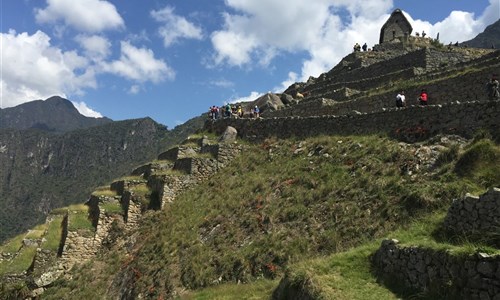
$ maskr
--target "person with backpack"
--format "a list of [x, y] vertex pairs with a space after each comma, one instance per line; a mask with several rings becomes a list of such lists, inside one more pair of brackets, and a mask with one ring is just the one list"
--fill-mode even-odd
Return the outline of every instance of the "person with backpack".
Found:
[[259, 118], [260, 116], [260, 111], [258, 106], [256, 105], [253, 110], [254, 119], [255, 118]]

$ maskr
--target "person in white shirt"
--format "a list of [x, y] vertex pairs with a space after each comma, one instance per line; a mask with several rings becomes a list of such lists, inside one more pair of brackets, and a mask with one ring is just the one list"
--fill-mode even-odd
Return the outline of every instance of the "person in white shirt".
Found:
[[406, 105], [405, 97], [404, 92], [405, 91], [401, 91], [401, 92], [397, 94], [396, 99], [396, 106], [399, 107], [405, 107]]

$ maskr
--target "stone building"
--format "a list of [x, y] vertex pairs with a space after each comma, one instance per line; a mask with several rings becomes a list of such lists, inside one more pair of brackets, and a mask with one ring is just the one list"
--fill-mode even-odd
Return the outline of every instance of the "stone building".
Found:
[[400, 9], [394, 10], [389, 18], [383, 26], [382, 26], [380, 35], [379, 44], [386, 42], [390, 42], [396, 39], [402, 40], [410, 36], [413, 29], [410, 23], [406, 18]]

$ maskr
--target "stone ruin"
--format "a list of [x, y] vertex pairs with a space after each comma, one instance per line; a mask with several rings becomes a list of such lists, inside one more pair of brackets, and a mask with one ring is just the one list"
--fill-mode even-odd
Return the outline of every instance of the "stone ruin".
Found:
[[[44, 290], [76, 264], [81, 264], [95, 257], [99, 251], [113, 247], [121, 247], [125, 245], [128, 237], [138, 225], [144, 213], [149, 210], [159, 210], [173, 202], [179, 193], [208, 178], [225, 166], [242, 151], [243, 147], [235, 141], [236, 133], [234, 129], [228, 128], [228, 132], [218, 142], [205, 137], [187, 139], [180, 145], [160, 154], [157, 160], [139, 167], [132, 171], [131, 176], [115, 181], [106, 189], [101, 188], [93, 192], [83, 209], [81, 206], [55, 210], [47, 217], [46, 228], [54, 222], [56, 230], [60, 230], [58, 245], [55, 249], [45, 249], [44, 244], [48, 233], [46, 229], [42, 237], [23, 246], [15, 253], [0, 253], [1, 261], [12, 261], [29, 247], [37, 248], [31, 267], [20, 274], [9, 274], [2, 277], [2, 283], [26, 281], [32, 291], [31, 297], [36, 297], [42, 294]], [[86, 226], [81, 225], [83, 220]]]
[[[451, 133], [471, 137], [477, 130], [486, 129], [495, 137], [500, 137], [500, 101], [488, 101], [483, 85], [500, 66], [500, 50], [455, 48], [451, 50], [431, 47], [428, 39], [409, 36], [413, 30], [401, 11], [395, 10], [381, 31], [380, 44], [375, 47], [376, 51], [358, 52], [350, 54], [331, 70], [304, 83], [293, 84], [282, 95], [265, 95], [274, 100], [273, 108], [263, 112], [261, 119], [226, 119], [206, 122], [205, 129], [220, 135], [230, 126], [235, 128], [239, 137], [247, 139], [261, 139], [271, 136], [283, 138], [295, 136], [300, 137], [323, 134], [367, 134], [384, 133], [408, 141], [422, 140], [440, 133]], [[32, 265], [25, 273], [8, 275], [2, 279], [6, 282], [24, 280], [35, 275], [32, 285], [34, 297], [75, 264], [91, 259], [102, 249], [125, 243], [124, 237], [136, 227], [143, 213], [151, 209], [161, 209], [174, 201], [178, 193], [209, 177], [227, 164], [242, 151], [242, 146], [231, 142], [214, 142], [205, 137], [187, 140], [182, 144], [159, 155], [158, 160], [134, 169], [130, 177], [113, 182], [108, 189], [95, 191], [86, 204], [88, 208], [87, 215], [90, 228], [74, 228], [77, 218], [81, 217], [81, 211], [64, 210], [62, 214], [50, 215], [47, 219], [48, 226], [54, 222], [61, 225], [61, 240], [56, 250], [37, 249]], [[414, 248], [406, 250], [395, 241], [385, 241], [376, 255], [375, 265], [389, 275], [407, 271], [405, 279], [408, 286], [425, 290], [437, 274], [453, 279], [455, 264], [449, 265], [453, 260], [445, 254]], [[457, 273], [471, 275], [472, 286], [465, 287], [464, 292], [485, 297], [499, 292], [485, 283], [494, 281], [498, 288], [499, 258], [479, 257], [460, 262], [466, 266]], [[394, 108], [394, 95], [401, 84], [406, 84], [407, 95], [417, 95], [423, 81], [429, 94], [430, 106], [422, 107], [411, 104], [405, 108]], [[473, 201], [469, 199], [451, 209], [461, 214], [477, 207], [478, 216], [488, 209], [479, 205], [464, 204]], [[450, 226], [473, 231], [479, 217]], [[0, 260], [13, 260], [23, 248], [16, 253], [0, 253]], [[34, 243], [43, 246], [43, 238]], [[450, 216], [448, 223], [457, 221]], [[392, 261], [395, 257], [401, 261]]]
[[389, 42], [392, 42], [396, 40], [407, 40], [411, 33], [413, 29], [410, 22], [406, 18], [403, 13], [400, 9], [395, 9], [392, 13], [390, 17], [382, 27], [381, 30], [379, 42], [381, 44]]

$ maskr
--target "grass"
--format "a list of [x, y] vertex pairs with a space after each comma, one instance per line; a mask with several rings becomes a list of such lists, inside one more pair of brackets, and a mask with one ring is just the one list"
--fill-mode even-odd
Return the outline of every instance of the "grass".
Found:
[[50, 222], [45, 236], [45, 241], [41, 244], [41, 248], [47, 250], [56, 251], [58, 250], [62, 234], [62, 226], [63, 216], [57, 216]]
[[88, 206], [81, 204], [76, 204], [68, 207], [68, 231], [82, 231], [82, 232], [86, 231], [90, 234], [96, 231], [88, 217]]
[[179, 299], [186, 300], [228, 300], [237, 299], [246, 300], [269, 299], [271, 298], [272, 293], [278, 282], [277, 280], [271, 280], [261, 279], [249, 284], [223, 284], [211, 287], [198, 291], [189, 292], [179, 297]]
[[0, 262], [0, 275], [9, 274], [19, 274], [27, 270], [31, 265], [36, 252], [37, 247], [23, 247], [18, 254], [13, 260], [9, 261], [4, 261]]
[[[326, 137], [322, 136], [299, 141], [293, 140], [280, 141], [271, 139], [257, 145], [250, 145], [245, 154], [235, 159], [231, 165], [204, 183], [179, 196], [166, 210], [145, 221], [141, 234], [144, 245], [133, 264], [143, 275], [137, 284], [142, 289], [159, 282], [176, 282], [190, 289], [206, 288], [219, 278], [224, 282], [250, 282], [259, 278], [277, 279], [289, 265], [311, 257], [344, 251], [378, 237], [427, 213], [445, 208], [456, 198], [472, 190], [483, 190], [487, 188], [483, 182], [462, 178], [454, 173], [452, 165], [456, 162], [457, 154], [442, 154], [448, 156], [437, 169], [427, 170], [430, 174], [419, 176], [408, 175], [405, 168], [418, 162], [411, 152], [402, 151], [397, 142], [382, 136], [338, 136]], [[158, 290], [152, 297], [166, 296], [159, 285]], [[182, 275], [177, 278], [173, 270], [179, 269]], [[498, 170], [493, 164], [489, 169]]]
[[25, 237], [26, 233], [22, 233], [24, 234], [20, 234], [9, 240], [0, 247], [0, 253], [16, 253], [22, 246], [22, 242]]
[[110, 189], [109, 186], [108, 187], [104, 187], [96, 189], [92, 194], [94, 196], [100, 196], [113, 197], [117, 195], [117, 192], [113, 190]]
[[25, 237], [25, 238], [30, 239], [39, 239], [43, 237], [47, 228], [47, 224], [45, 222], [44, 224], [40, 224], [34, 227], [33, 229], [29, 230]]
[[100, 207], [105, 210], [106, 213], [113, 214], [123, 214], [123, 209], [120, 203], [116, 202], [105, 202], [101, 204]]
[[144, 179], [140, 176], [125, 176], [123, 177], [122, 177], [118, 180], [116, 181], [144, 181]]
[[[417, 244], [438, 249], [449, 249], [458, 256], [475, 251], [476, 244], [463, 247], [434, 241], [431, 234], [442, 219], [444, 212], [454, 198], [462, 197], [467, 192], [483, 192], [490, 187], [480, 174], [493, 174], [498, 171], [498, 165], [491, 160], [485, 165], [479, 157], [480, 168], [475, 165], [466, 172], [467, 176], [460, 175], [456, 163], [477, 145], [471, 145], [462, 150], [455, 146], [446, 146], [439, 156], [438, 163], [431, 168], [410, 168], [420, 163], [411, 150], [403, 151], [399, 143], [384, 136], [323, 136], [299, 140], [283, 140], [269, 139], [259, 144], [248, 144], [245, 153], [234, 159], [230, 165], [204, 182], [181, 194], [162, 211], [148, 213], [138, 230], [138, 241], [128, 260], [121, 265], [118, 277], [132, 276], [134, 289], [149, 298], [168, 298], [173, 296], [172, 291], [187, 289], [186, 299], [227, 299], [234, 295], [238, 298], [268, 298], [278, 279], [286, 273], [293, 282], [303, 282], [317, 298], [336, 299], [392, 299], [400, 295], [378, 284], [370, 272], [368, 256], [379, 247], [381, 237], [398, 238], [402, 244]], [[91, 287], [78, 288], [81, 292], [72, 295], [104, 295], [116, 269], [114, 262], [110, 267], [100, 266], [105, 282], [92, 282]], [[92, 276], [93, 264], [75, 274], [79, 278]], [[497, 151], [499, 146], [489, 141], [488, 151]], [[61, 288], [70, 290], [71, 282], [60, 283]], [[479, 139], [472, 144], [488, 143]], [[482, 247], [491, 253], [495, 253], [493, 249]], [[144, 193], [150, 191], [143, 185]], [[106, 264], [104, 259], [98, 264]]]

